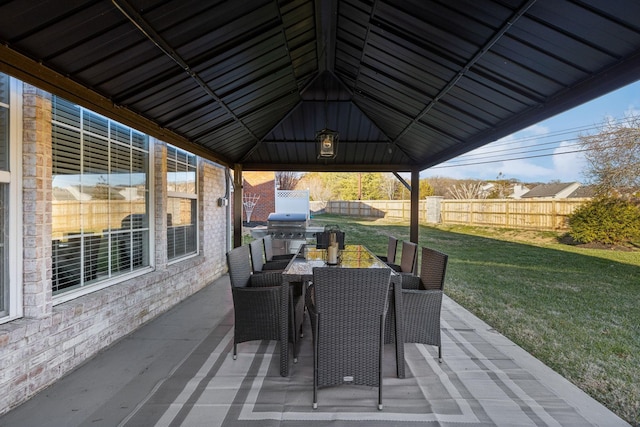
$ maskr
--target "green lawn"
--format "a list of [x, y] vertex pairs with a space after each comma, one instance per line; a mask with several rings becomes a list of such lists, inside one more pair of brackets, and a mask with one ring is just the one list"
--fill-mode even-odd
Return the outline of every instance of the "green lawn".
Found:
[[[605, 405], [634, 426], [640, 424], [640, 251], [629, 252], [580, 248], [561, 244], [556, 233], [450, 226], [432, 226], [420, 225], [419, 245], [433, 248], [449, 254], [449, 261], [445, 285], [445, 293], [496, 329]], [[407, 222], [394, 222], [388, 220], [319, 215], [312, 219], [312, 225], [337, 224], [345, 234], [346, 244], [364, 244], [378, 254], [386, 254], [387, 236], [392, 235], [401, 240], [408, 240], [409, 227]]]

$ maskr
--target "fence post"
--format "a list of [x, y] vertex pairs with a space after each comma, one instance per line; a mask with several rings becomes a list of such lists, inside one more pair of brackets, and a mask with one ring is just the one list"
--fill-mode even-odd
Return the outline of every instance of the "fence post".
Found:
[[441, 215], [441, 210], [442, 208], [441, 203], [444, 198], [440, 196], [430, 196], [426, 198], [426, 223], [432, 223], [436, 224], [442, 222]]
[[510, 222], [510, 217], [509, 219], [510, 213], [510, 201], [509, 199], [505, 199], [505, 227], [508, 228], [509, 228]]

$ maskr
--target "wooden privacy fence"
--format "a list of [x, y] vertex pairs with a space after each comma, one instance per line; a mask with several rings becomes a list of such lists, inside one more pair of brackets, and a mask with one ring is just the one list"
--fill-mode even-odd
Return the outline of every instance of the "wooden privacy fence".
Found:
[[[570, 199], [479, 199], [469, 200], [447, 199], [439, 197], [433, 197], [426, 200], [419, 200], [418, 222], [450, 224], [464, 224], [478, 226], [560, 231], [568, 229], [568, 216], [590, 198]], [[410, 202], [406, 200], [373, 200], [369, 201], [341, 201], [311, 202], [311, 210], [341, 215], [395, 218], [408, 220], [410, 216]]]
[[520, 199], [516, 200], [508, 199], [474, 200], [448, 200], [441, 201], [441, 213], [442, 223], [449, 224], [462, 224], [523, 229], [548, 230], [568, 230], [568, 216], [589, 199]]

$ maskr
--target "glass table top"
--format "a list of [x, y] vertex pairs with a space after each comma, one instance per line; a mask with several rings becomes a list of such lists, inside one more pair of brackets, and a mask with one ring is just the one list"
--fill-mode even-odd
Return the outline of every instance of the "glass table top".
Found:
[[327, 263], [327, 249], [318, 249], [313, 245], [303, 245], [300, 249], [299, 256], [292, 261], [283, 272], [284, 275], [309, 276], [313, 274], [313, 267], [352, 268], [389, 268], [385, 263], [380, 260], [363, 245], [346, 245], [344, 249], [338, 252], [338, 264], [332, 265]]

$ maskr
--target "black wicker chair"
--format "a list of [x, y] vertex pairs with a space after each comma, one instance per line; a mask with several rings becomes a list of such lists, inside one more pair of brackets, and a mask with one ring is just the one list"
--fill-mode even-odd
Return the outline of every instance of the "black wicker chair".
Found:
[[395, 263], [398, 242], [397, 238], [393, 237], [394, 236], [389, 236], [388, 243], [387, 252], [386, 256], [377, 256], [380, 260], [388, 264], [392, 264]]
[[417, 253], [418, 245], [415, 243], [406, 241], [402, 241], [402, 246], [401, 259], [400, 264], [398, 264], [387, 262], [387, 266], [388, 265], [397, 272], [415, 274], [416, 270], [417, 262]]
[[265, 253], [266, 263], [273, 261], [285, 261], [288, 263], [292, 258], [292, 254], [286, 254], [274, 255], [273, 244], [273, 240], [271, 235], [266, 235], [263, 239], [264, 243], [264, 247]]
[[267, 271], [280, 271], [284, 270], [293, 256], [294, 255], [290, 255], [288, 260], [270, 261], [272, 262], [265, 261], [265, 247], [263, 238], [253, 240], [249, 244], [250, 248], [252, 269], [254, 273], [259, 273]]
[[422, 343], [438, 347], [438, 359], [442, 363], [442, 353], [440, 320], [444, 282], [448, 260], [448, 255], [435, 250], [423, 247], [422, 249], [420, 275], [402, 275], [403, 297], [404, 337], [405, 342]]
[[385, 317], [387, 309], [391, 270], [384, 268], [371, 269], [316, 267], [313, 272], [314, 276], [313, 283], [307, 291], [307, 305], [313, 332], [314, 363], [313, 408], [317, 409], [317, 391], [319, 387], [347, 384], [378, 386], [378, 409], [382, 410], [382, 365]]
[[[272, 272], [282, 273], [294, 255], [289, 255], [289, 260], [284, 260], [268, 262], [264, 260], [265, 253], [264, 238], [252, 240], [249, 244], [250, 249], [252, 270], [254, 274], [260, 274]], [[304, 305], [304, 287], [302, 282], [290, 282], [291, 297], [294, 309], [294, 317], [296, 328], [297, 333], [299, 337], [303, 337]]]
[[290, 287], [289, 307], [281, 307], [281, 295], [283, 278], [281, 272], [266, 272], [259, 274], [251, 274], [250, 251], [247, 244], [233, 249], [227, 253], [227, 261], [234, 305], [234, 334], [233, 359], [237, 358], [237, 344], [248, 341], [257, 340], [280, 340], [280, 319], [286, 309], [289, 313], [290, 330], [289, 339], [293, 344], [293, 350], [294, 362], [297, 362], [298, 348], [296, 330], [301, 330], [304, 307], [304, 299], [302, 295], [294, 298]]

